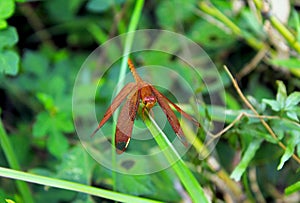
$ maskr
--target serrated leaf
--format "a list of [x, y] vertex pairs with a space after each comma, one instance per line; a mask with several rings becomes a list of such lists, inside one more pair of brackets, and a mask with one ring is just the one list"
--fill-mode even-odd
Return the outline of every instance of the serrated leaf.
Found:
[[11, 16], [14, 12], [15, 6], [14, 0], [0, 0], [0, 19], [6, 19]]
[[287, 96], [286, 87], [282, 81], [276, 81], [276, 82], [278, 86], [277, 95], [276, 94], [276, 99], [280, 107], [280, 109], [283, 109], [285, 107], [285, 103]]
[[232, 173], [231, 173], [230, 177], [236, 181], [239, 181], [243, 173], [244, 173], [250, 162], [254, 156], [256, 152], [259, 148], [263, 140], [264, 139], [256, 139], [252, 141], [247, 148], [240, 162], [236, 167]]
[[52, 119], [48, 113], [49, 112], [42, 112], [37, 115], [36, 121], [33, 126], [33, 136], [38, 137], [43, 137], [48, 134], [50, 128], [51, 130], [52, 126]]
[[287, 97], [285, 105], [285, 110], [287, 110], [291, 109], [295, 106], [299, 104], [300, 100], [300, 92], [294, 92], [292, 93]]
[[287, 142], [287, 147], [282, 157], [281, 158], [280, 163], [277, 168], [277, 170], [281, 170], [284, 165], [285, 162], [293, 155], [295, 146], [300, 142], [300, 135], [298, 131], [291, 131], [291, 135], [288, 141]]
[[51, 154], [58, 158], [61, 158], [62, 156], [67, 150], [69, 146], [67, 138], [59, 131], [57, 129], [53, 128], [51, 130], [51, 134], [49, 134], [47, 141], [47, 148]]
[[16, 29], [13, 27], [10, 26], [3, 30], [0, 30], [0, 50], [7, 47], [11, 47], [17, 43], [18, 41], [18, 35]]
[[8, 50], [4, 50], [6, 51], [0, 52], [0, 73], [5, 73], [3, 74], [11, 75], [13, 76], [17, 74], [19, 69], [19, 58], [18, 53], [17, 55], [14, 51]]
[[262, 102], [270, 106], [272, 110], [276, 111], [277, 112], [281, 110], [281, 107], [278, 101], [274, 100], [267, 99], [263, 99]]

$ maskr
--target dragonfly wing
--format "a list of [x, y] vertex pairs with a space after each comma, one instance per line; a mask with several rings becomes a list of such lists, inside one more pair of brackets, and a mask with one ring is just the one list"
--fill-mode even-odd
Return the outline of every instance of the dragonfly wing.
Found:
[[169, 103], [180, 113], [186, 118], [194, 122], [194, 124], [198, 126], [199, 127], [201, 127], [201, 124], [193, 117], [184, 111], [178, 106], [171, 101], [165, 96], [162, 94], [160, 95], [165, 98], [168, 102]]
[[158, 102], [166, 116], [170, 124], [177, 136], [178, 136], [185, 146], [188, 146], [186, 139], [179, 122], [175, 114], [172, 110], [168, 103], [168, 101], [157, 89], [152, 86], [150, 86], [152, 90], [152, 91], [156, 97]]
[[126, 102], [122, 108], [122, 109], [119, 115], [116, 128], [115, 141], [115, 146], [118, 154], [120, 154], [124, 152], [127, 148], [130, 141], [131, 136], [133, 128], [134, 121], [138, 110], [139, 104], [140, 95], [140, 91], [136, 91]]
[[115, 111], [120, 105], [123, 101], [132, 91], [136, 89], [137, 86], [136, 83], [128, 83], [123, 87], [117, 96], [116, 96], [111, 105], [107, 110], [102, 119], [99, 123], [98, 127], [95, 130], [92, 135], [93, 136], [107, 121], [112, 115]]

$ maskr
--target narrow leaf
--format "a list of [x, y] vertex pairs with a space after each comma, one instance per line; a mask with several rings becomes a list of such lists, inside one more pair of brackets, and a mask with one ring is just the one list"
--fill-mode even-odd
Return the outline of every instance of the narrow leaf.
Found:
[[240, 162], [234, 170], [230, 176], [230, 177], [236, 181], [239, 181], [243, 173], [244, 173], [250, 162], [254, 156], [256, 152], [259, 148], [263, 140], [264, 139], [256, 139], [252, 141], [247, 148], [243, 156], [241, 161]]
[[292, 185], [291, 185], [284, 190], [286, 191], [284, 191], [286, 195], [289, 195], [295, 192], [300, 191], [300, 181], [297, 182]]
[[276, 99], [280, 106], [280, 109], [283, 109], [285, 106], [285, 101], [287, 97], [286, 87], [282, 81], [277, 81], [278, 88], [277, 92]]
[[291, 136], [287, 143], [287, 147], [282, 157], [281, 158], [280, 164], [278, 165], [277, 170], [283, 169], [282, 168], [284, 164], [293, 154], [295, 146], [300, 142], [300, 139], [299, 132], [295, 131], [291, 131]]

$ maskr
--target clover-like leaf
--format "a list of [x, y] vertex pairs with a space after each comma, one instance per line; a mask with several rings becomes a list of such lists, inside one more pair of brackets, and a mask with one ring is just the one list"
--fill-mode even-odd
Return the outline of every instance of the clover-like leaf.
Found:
[[2, 52], [0, 52], [0, 73], [4, 73], [8, 75], [15, 75], [18, 73], [19, 67], [19, 57], [17, 53], [16, 55], [16, 52], [10, 50], [6, 50]]
[[11, 47], [17, 43], [18, 41], [18, 36], [17, 32], [15, 28], [10, 26], [3, 30], [0, 30], [0, 50], [2, 50], [4, 48]]

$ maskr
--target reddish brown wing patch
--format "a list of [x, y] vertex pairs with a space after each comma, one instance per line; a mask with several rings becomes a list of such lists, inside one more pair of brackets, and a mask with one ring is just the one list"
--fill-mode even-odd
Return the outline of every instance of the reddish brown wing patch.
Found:
[[118, 154], [120, 154], [124, 152], [127, 148], [130, 141], [131, 136], [134, 122], [139, 105], [140, 96], [140, 92], [136, 91], [126, 102], [122, 108], [122, 109], [118, 118], [116, 129], [115, 140], [115, 146]]
[[172, 110], [168, 103], [168, 100], [157, 90], [152, 86], [150, 86], [152, 90], [152, 91], [156, 97], [158, 102], [166, 116], [170, 124], [174, 131], [186, 147], [187, 146], [188, 146], [186, 139], [179, 122], [175, 114]]
[[171, 101], [165, 96], [162, 94], [160, 95], [165, 98], [174, 108], [186, 118], [194, 122], [195, 125], [197, 125], [197, 127], [201, 127], [201, 124], [193, 117], [184, 111], [178, 106]]
[[115, 111], [120, 105], [127, 96], [129, 94], [137, 87], [136, 83], [129, 83], [127, 84], [126, 84], [115, 98], [112, 103], [110, 107], [109, 107], [104, 115], [103, 119], [100, 121], [98, 126], [95, 130], [91, 136], [93, 136], [107, 121], [112, 115]]

